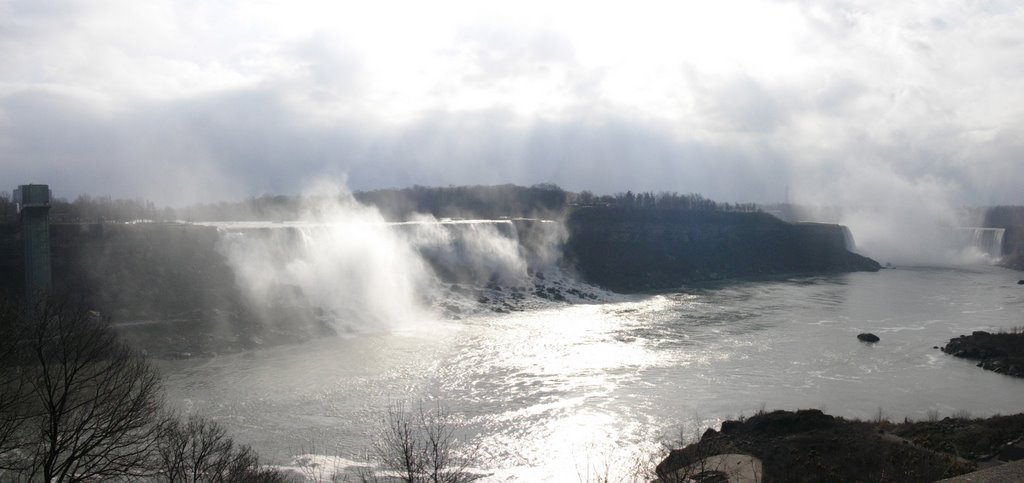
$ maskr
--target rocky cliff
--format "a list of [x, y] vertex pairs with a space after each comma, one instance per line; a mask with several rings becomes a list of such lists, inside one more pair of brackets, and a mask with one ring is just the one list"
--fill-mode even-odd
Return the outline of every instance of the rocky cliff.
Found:
[[848, 251], [848, 231], [841, 225], [809, 223], [787, 223], [767, 214], [717, 211], [645, 210], [602, 207], [587, 207], [573, 210], [566, 220], [569, 236], [566, 248], [566, 257], [584, 279], [616, 291], [636, 291], [666, 289], [692, 282], [738, 277], [793, 273], [876, 271], [881, 267], [877, 262]]
[[[878, 270], [877, 263], [847, 251], [847, 232], [839, 225], [786, 223], [766, 214], [704, 211], [641, 210], [588, 208], [573, 211], [567, 221], [568, 237], [563, 254], [558, 251], [566, 235], [559, 223], [531, 220], [496, 222], [500, 229], [496, 236], [518, 245], [520, 253], [528, 267], [551, 267], [561, 258], [572, 265], [585, 280], [614, 290], [627, 291], [670, 288], [694, 281], [779, 273]], [[52, 262], [54, 289], [81, 297], [116, 322], [145, 326], [153, 321], [216, 321], [230, 333], [252, 333], [254, 316], [250, 301], [241, 293], [236, 276], [220, 246], [226, 235], [214, 227], [175, 223], [107, 224], [52, 224], [51, 229]], [[445, 283], [460, 282], [481, 286], [492, 284], [495, 280], [474, 275], [471, 264], [491, 266], [480, 262], [481, 252], [461, 253], [476, 247], [469, 238], [452, 237], [459, 250], [440, 250], [440, 255], [420, 246], [421, 252]], [[4, 225], [0, 235], [0, 291], [19, 296], [22, 290], [21, 245], [17, 225]], [[316, 307], [261, 299], [259, 313], [267, 312], [267, 305], [287, 312], [273, 315], [274, 319], [307, 321], [308, 331], [316, 331]], [[272, 293], [283, 296], [300, 289], [282, 282]]]

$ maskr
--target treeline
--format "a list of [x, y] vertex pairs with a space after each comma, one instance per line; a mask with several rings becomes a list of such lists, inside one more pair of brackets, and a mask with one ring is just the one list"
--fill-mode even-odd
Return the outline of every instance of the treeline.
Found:
[[232, 202], [223, 201], [214, 203], [206, 203], [190, 205], [176, 210], [176, 219], [186, 221], [280, 221], [293, 220], [299, 217], [302, 207], [302, 198], [296, 196], [268, 195], [257, 197], [249, 197], [242, 201]]
[[[445, 217], [460, 218], [480, 217], [493, 218], [504, 216], [520, 217], [533, 216], [550, 216], [563, 210], [567, 205], [567, 199], [570, 194], [555, 185], [543, 184], [526, 187], [508, 184], [493, 186], [465, 186], [431, 187], [416, 186], [400, 189], [385, 189], [353, 192], [352, 196], [357, 202], [377, 207], [387, 220], [404, 221], [416, 214], [429, 214], [439, 218]], [[189, 221], [286, 221], [301, 218], [305, 205], [321, 200], [292, 196], [262, 196], [248, 198], [241, 201], [191, 205], [176, 211], [178, 219]]]
[[712, 200], [695, 193], [687, 194], [681, 194], [673, 192], [640, 192], [635, 194], [631, 191], [614, 195], [595, 196], [590, 191], [582, 191], [574, 196], [574, 204], [581, 206], [605, 206], [621, 208], [646, 209], [660, 209], [710, 211], [748, 212], [759, 212], [760, 210], [755, 203], [723, 203]]
[[55, 198], [51, 203], [51, 217], [56, 221], [83, 222], [118, 221], [124, 222], [141, 221], [173, 221], [176, 217], [175, 211], [168, 207], [158, 207], [151, 201], [139, 199], [115, 199], [108, 196], [95, 197], [83, 194], [71, 201], [63, 198]]
[[[179, 218], [174, 209], [167, 207], [157, 207], [154, 202], [141, 199], [115, 199], [109, 196], [103, 196], [95, 197], [83, 194], [72, 200], [59, 197], [54, 198], [51, 202], [50, 216], [52, 221], [59, 222], [77, 222], [92, 223], [106, 221], [130, 222], [137, 221], [173, 221]], [[0, 223], [9, 223], [17, 221], [16, 203], [10, 192], [0, 190]]]
[[410, 188], [377, 190], [356, 192], [354, 197], [362, 203], [377, 206], [387, 218], [406, 218], [416, 213], [430, 214], [436, 217], [473, 217], [494, 218], [504, 216], [550, 216], [561, 212], [567, 205], [571, 194], [554, 184], [539, 184], [528, 187], [506, 184], [494, 186], [464, 186], [432, 187], [414, 186]]
[[[575, 206], [604, 206], [626, 208], [749, 212], [760, 211], [753, 203], [720, 203], [698, 194], [682, 194], [671, 192], [628, 192], [609, 195], [596, 195], [589, 191], [573, 192], [564, 190], [557, 185], [544, 183], [527, 187], [514, 185], [426, 187], [417, 185], [407, 188], [358, 191], [351, 194], [358, 202], [377, 207], [387, 219], [395, 221], [407, 220], [415, 214], [429, 214], [436, 217], [467, 218], [528, 217], [556, 218]], [[81, 195], [74, 199], [56, 198], [52, 202], [51, 219], [56, 222], [93, 223], [107, 221], [125, 222], [146, 221], [163, 222], [180, 221], [285, 221], [298, 219], [310, 200], [299, 196], [265, 195], [232, 202], [199, 203], [179, 208], [159, 207], [150, 201], [139, 199], [116, 199], [106, 196]], [[0, 223], [16, 221], [15, 205], [9, 192], [0, 192]]]

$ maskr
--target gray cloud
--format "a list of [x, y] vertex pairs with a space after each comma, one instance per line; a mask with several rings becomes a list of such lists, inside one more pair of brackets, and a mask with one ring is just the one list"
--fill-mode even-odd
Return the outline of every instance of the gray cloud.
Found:
[[[784, 165], [779, 158], [752, 158], [727, 146], [680, 142], [661, 125], [623, 117], [589, 117], [585, 123], [570, 121], [536, 121], [524, 126], [515, 114], [501, 110], [462, 113], [432, 112], [398, 129], [344, 121], [318, 126], [289, 108], [274, 91], [247, 91], [183, 102], [148, 104], [110, 118], [60, 96], [45, 93], [23, 94], [5, 99], [0, 109], [19, 120], [15, 129], [6, 130], [1, 142], [7, 159], [18, 160], [4, 169], [15, 179], [50, 182], [57, 192], [70, 196], [83, 192], [145, 197], [172, 203], [263, 193], [296, 192], [320, 175], [347, 176], [349, 185], [355, 189], [422, 184], [515, 183], [530, 184], [554, 180], [570, 188], [610, 192], [628, 189], [698, 191], [726, 199], [770, 199], [780, 194], [777, 186], [785, 183]], [[739, 190], [736, 180], [747, 176], [758, 188]]]
[[[606, 57], [580, 33], [552, 23], [465, 17], [446, 30], [416, 32], [407, 44], [397, 27], [387, 36], [360, 37], [357, 20], [353, 32], [326, 24], [303, 29], [281, 27], [233, 2], [214, 7], [157, 1], [146, 7], [114, 2], [109, 12], [78, 1], [47, 9], [33, 1], [0, 4], [0, 178], [11, 184], [48, 181], [62, 197], [88, 193], [143, 197], [174, 204], [266, 193], [295, 193], [319, 177], [346, 178], [353, 189], [427, 184], [554, 182], [571, 189], [699, 192], [728, 201], [779, 201], [788, 189], [799, 200], [849, 203], [940, 198], [944, 205], [1024, 202], [1014, 180], [1023, 179], [1024, 55], [1023, 13], [1000, 3], [877, 5], [855, 2], [768, 2], [770, 11], [796, 8], [801, 28], [794, 38], [794, 54], [765, 51], [782, 59], [773, 68], [741, 52], [769, 39], [753, 37], [706, 60], [676, 54], [670, 40], [633, 44]], [[609, 27], [624, 42], [648, 32], [622, 32]], [[387, 58], [401, 52], [417, 52], [408, 58]], [[388, 44], [376, 51], [370, 41]]]

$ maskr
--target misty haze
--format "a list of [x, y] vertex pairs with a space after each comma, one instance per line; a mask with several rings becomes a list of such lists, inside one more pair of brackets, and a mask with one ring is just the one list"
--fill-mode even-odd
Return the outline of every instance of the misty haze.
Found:
[[1024, 481], [1024, 8], [1007, 2], [826, 2], [747, 0], [703, 5], [653, 1], [610, 6], [583, 2], [521, 2], [507, 6], [465, 2], [241, 2], [0, 0], [0, 481], [290, 482], [395, 481], [777, 482], [782, 481]]

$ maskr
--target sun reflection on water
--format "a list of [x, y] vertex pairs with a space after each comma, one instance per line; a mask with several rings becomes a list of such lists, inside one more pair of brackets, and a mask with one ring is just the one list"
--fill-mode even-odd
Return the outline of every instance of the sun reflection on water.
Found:
[[[457, 377], [447, 381], [449, 391], [461, 387], [476, 399], [503, 399], [507, 404], [479, 417], [477, 423], [486, 428], [485, 446], [497, 457], [513, 463], [492, 476], [499, 480], [514, 476], [526, 480], [547, 480], [559, 475], [619, 472], [624, 468], [621, 460], [632, 460], [642, 456], [636, 447], [621, 444], [621, 435], [637, 422], [628, 411], [623, 411], [621, 399], [625, 384], [638, 384], [642, 370], [658, 364], [660, 355], [641, 340], [622, 340], [619, 336], [623, 329], [642, 324], [638, 320], [671, 302], [663, 297], [605, 305], [584, 305], [516, 314], [489, 320], [487, 324], [500, 325], [500, 331], [483, 333], [469, 343], [477, 347], [475, 356], [458, 357], [449, 373]], [[474, 383], [485, 375], [502, 374], [501, 384], [480, 386]]]
[[[964, 409], [978, 415], [1012, 411], [1024, 394], [1024, 385], [935, 353], [931, 346], [977, 327], [1009, 327], [1020, 323], [1006, 311], [980, 311], [967, 321], [961, 312], [1005, 303], [1006, 282], [1000, 273], [935, 276], [932, 272], [888, 271], [879, 274], [851, 276], [848, 284], [771, 281], [672, 294], [625, 297], [600, 304], [554, 305], [532, 311], [471, 317], [394, 333], [327, 339], [210, 359], [164, 363], [170, 400], [224, 422], [237, 437], [274, 461], [287, 465], [313, 433], [335, 443], [330, 454], [350, 458], [366, 448], [380, 409], [396, 399], [438, 401], [455, 416], [461, 439], [478, 442], [484, 455], [479, 468], [492, 481], [584, 481], [608, 476], [613, 480], [629, 479], [638, 460], [649, 470], [661, 455], [658, 443], [667, 438], [692, 438], [723, 419], [751, 413], [758, 408], [826, 408], [831, 414], [867, 418], [881, 406], [894, 417], [921, 417], [929, 408]], [[944, 294], [947, 304], [883, 305], [887, 300], [913, 300], [917, 293]], [[869, 348], [855, 340], [859, 330], [879, 333], [883, 342]], [[969, 282], [984, 284], [980, 289], [965, 294]]]

